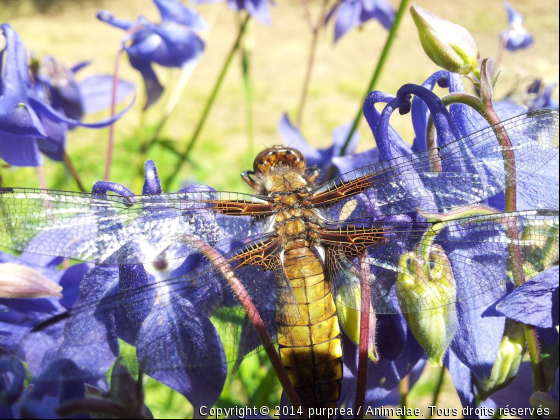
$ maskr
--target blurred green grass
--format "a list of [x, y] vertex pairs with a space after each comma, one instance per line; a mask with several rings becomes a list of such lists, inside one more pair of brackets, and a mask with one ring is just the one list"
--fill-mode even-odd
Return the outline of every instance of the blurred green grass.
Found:
[[[10, 23], [23, 39], [29, 52], [39, 58], [50, 54], [68, 65], [85, 60], [94, 61], [79, 77], [97, 73], [111, 73], [122, 32], [98, 21], [95, 16], [98, 10], [107, 9], [119, 17], [132, 19], [141, 13], [154, 22], [160, 18], [151, 0], [96, 0], [80, 1], [21, 0], [0, 2], [0, 21]], [[280, 143], [276, 125], [285, 110], [295, 119], [308, 53], [310, 36], [299, 0], [282, 0], [272, 11], [273, 26], [252, 25], [249, 34], [254, 43], [252, 66], [256, 150]], [[352, 30], [334, 46], [332, 42], [332, 26], [321, 34], [302, 127], [303, 134], [313, 146], [329, 147], [331, 129], [353, 120], [387, 35], [377, 22], [368, 22], [363, 28]], [[251, 166], [253, 157], [247, 153], [246, 116], [240, 60], [238, 56], [230, 70], [206, 125], [192, 155], [192, 164], [185, 164], [172, 189], [180, 188], [181, 182], [202, 183], [226, 190], [247, 191], [238, 174]], [[227, 53], [237, 35], [238, 19], [225, 5], [200, 6], [199, 11], [207, 18], [217, 17], [207, 37], [207, 49], [161, 137], [184, 150]], [[510, 1], [526, 18], [525, 26], [535, 36], [535, 45], [528, 50], [505, 54], [502, 66], [504, 70], [497, 91], [498, 98], [506, 93], [521, 79], [531, 77], [543, 78], [546, 83], [558, 83], [559, 64], [559, 3], [555, 0]], [[166, 89], [165, 96], [144, 117], [144, 133], [140, 125], [143, 100], [143, 86], [140, 76], [129, 66], [126, 57], [121, 66], [121, 77], [137, 82], [139, 95], [136, 105], [116, 126], [116, 145], [111, 179], [141, 193], [139, 148], [142, 140], [159, 120], [167, 97], [179, 75], [179, 69], [155, 68]], [[419, 4], [442, 17], [466, 27], [476, 39], [483, 57], [493, 56], [497, 53], [499, 32], [505, 27], [507, 16], [501, 0], [446, 1], [418, 0]], [[258, 354], [246, 359], [237, 373], [229, 376], [218, 406], [261, 405], [273, 406], [278, 403], [281, 391], [275, 374], [265, 356]], [[403, 83], [421, 83], [438, 68], [423, 54], [412, 19], [407, 13], [378, 88], [393, 94]], [[80, 128], [69, 133], [67, 149], [87, 188], [104, 176], [108, 130], [89, 130]], [[187, 418], [193, 415], [192, 407], [182, 396], [148, 377], [145, 382], [147, 403], [157, 418]], [[427, 366], [421, 379], [411, 391], [409, 398], [426, 413], [439, 371]], [[35, 168], [2, 168], [0, 172], [4, 186], [39, 187]], [[48, 161], [45, 166], [48, 187], [75, 190], [76, 186], [61, 164]], [[147, 157], [156, 161], [162, 180], [167, 177], [177, 158], [164, 148], [153, 147]], [[447, 375], [438, 407], [459, 407], [459, 401]], [[413, 131], [408, 117], [394, 116], [392, 122], [406, 142], [413, 142]], [[358, 151], [366, 150], [374, 146], [373, 137], [364, 121], [361, 125], [362, 138]], [[310, 0], [312, 12], [317, 17], [320, 1]], [[107, 115], [88, 116], [90, 122]]]

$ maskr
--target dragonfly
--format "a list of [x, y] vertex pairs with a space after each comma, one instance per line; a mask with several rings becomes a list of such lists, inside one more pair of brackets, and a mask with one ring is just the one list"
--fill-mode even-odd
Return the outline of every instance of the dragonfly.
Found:
[[[21, 343], [53, 342], [43, 359], [69, 357], [91, 377], [105, 375], [119, 354], [119, 339], [136, 347], [136, 356], [147, 374], [160, 379], [170, 372], [198, 371], [217, 364], [236, 363], [263, 349], [231, 280], [241, 283], [244, 293], [251, 299], [278, 351], [286, 372], [305, 407], [335, 407], [340, 398], [343, 356], [341, 310], [375, 315], [425, 313], [444, 307], [474, 308], [488, 305], [507, 294], [513, 287], [513, 249], [527, 271], [540, 271], [558, 263], [558, 206], [534, 202], [534, 207], [503, 214], [488, 206], [516, 181], [520, 201], [528, 198], [530, 186], [539, 183], [544, 173], [558, 173], [558, 112], [536, 111], [506, 121], [440, 147], [359, 168], [318, 186], [319, 169], [307, 166], [304, 156], [296, 149], [279, 145], [265, 150], [255, 158], [253, 170], [241, 173], [253, 194], [220, 191], [197, 185], [175, 193], [129, 196], [101, 192], [89, 193], [18, 188], [0, 188], [0, 245], [12, 250], [93, 263], [95, 267], [81, 286], [80, 297], [71, 309], [42, 322]], [[508, 132], [512, 148], [500, 147], [495, 134], [498, 129]], [[364, 278], [370, 289], [370, 307], [361, 304], [361, 287]], [[514, 152], [516, 180], [511, 178], [506, 152]], [[101, 363], [96, 354], [109, 354]], [[176, 337], [180, 343], [170, 343], [170, 336]]]

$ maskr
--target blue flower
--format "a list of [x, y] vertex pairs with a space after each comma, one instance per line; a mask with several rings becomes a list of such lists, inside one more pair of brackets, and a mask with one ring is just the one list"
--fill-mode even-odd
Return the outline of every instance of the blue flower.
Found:
[[536, 326], [542, 328], [553, 328], [559, 324], [559, 273], [558, 266], [554, 266], [538, 274], [530, 280], [515, 290], [496, 305], [496, 311], [502, 315], [522, 323]]
[[[419, 364], [423, 366], [425, 362], [425, 353], [416, 340], [401, 315], [384, 315], [380, 317], [383, 323], [378, 326], [376, 339], [380, 345], [378, 362], [374, 363], [368, 359], [368, 370], [366, 390], [366, 406], [373, 407], [383, 405], [386, 398], [390, 397], [392, 391]], [[351, 373], [348, 383], [344, 384], [347, 376], [345, 370], [343, 383], [343, 387], [348, 387], [349, 391], [343, 401], [346, 407], [354, 407], [355, 403], [356, 380], [357, 376], [357, 347], [349, 340], [344, 340], [344, 364]], [[390, 344], [383, 343], [387, 338]]]
[[[182, 394], [196, 407], [203, 405], [211, 406], [216, 402], [223, 388], [227, 374], [227, 365], [221, 340], [208, 315], [210, 301], [215, 298], [214, 283], [209, 283], [207, 289], [200, 287], [193, 291], [180, 278], [195, 268], [202, 258], [186, 244], [178, 244], [169, 237], [168, 232], [186, 232], [183, 219], [170, 216], [158, 208], [158, 198], [163, 192], [154, 162], [148, 161], [145, 168], [146, 178], [142, 194], [150, 196], [145, 205], [147, 214], [154, 208], [154, 217], [149, 234], [153, 241], [141, 237], [137, 240], [122, 243], [120, 249], [114, 249], [115, 254], [126, 256], [126, 261], [109, 255], [105, 265], [97, 265], [84, 279], [79, 299], [70, 311], [62, 339], [56, 343], [43, 361], [45, 367], [61, 359], [67, 359], [79, 366], [84, 378], [102, 378], [116, 361], [120, 351], [119, 339], [135, 347], [140, 370]], [[106, 182], [97, 182], [92, 193], [104, 195], [110, 192], [135, 200], [133, 193], [122, 185]], [[110, 235], [126, 230], [124, 226], [108, 217], [99, 221], [98, 231]], [[209, 187], [191, 186], [179, 192], [210, 192]], [[139, 219], [130, 222], [126, 227], [133, 230], [146, 221]], [[203, 215], [198, 220], [211, 230], [213, 219], [202, 221]], [[123, 262], [117, 266], [108, 264], [117, 260]], [[157, 259], [165, 253], [165, 262]], [[153, 261], [143, 265], [140, 261]]]
[[17, 418], [14, 406], [22, 395], [24, 389], [25, 369], [21, 361], [14, 357], [7, 356], [1, 357], [0, 355], [0, 417], [4, 419], [12, 419]]
[[[318, 181], [326, 181], [326, 177], [328, 177], [333, 164], [333, 159], [341, 155], [342, 148], [350, 131], [352, 124], [340, 126], [334, 129], [331, 135], [332, 137], [333, 145], [326, 149], [316, 149], [309, 145], [300, 132], [298, 128], [291, 123], [287, 114], [285, 113], [280, 120], [278, 128], [279, 133], [284, 143], [285, 144], [302, 152], [305, 156], [308, 168], [315, 166], [320, 169], [321, 173]], [[343, 156], [348, 156], [352, 154], [357, 146], [360, 138], [360, 131], [355, 131]]]
[[[435, 146], [441, 146], [487, 127], [488, 123], [480, 118], [469, 108], [463, 105], [452, 105], [449, 115], [438, 98], [429, 90], [435, 86], [436, 82], [454, 92], [465, 91], [459, 76], [442, 70], [427, 80], [424, 87], [406, 85], [398, 94], [398, 98], [379, 92], [371, 92], [364, 105], [364, 114], [375, 136], [377, 148], [357, 155], [338, 158], [333, 161], [342, 173], [375, 162], [399, 157], [426, 149], [426, 131], [428, 116], [432, 115], [437, 132]], [[476, 190], [478, 183], [485, 179], [485, 184], [496, 177], [488, 165], [480, 165], [480, 160], [488, 152], [473, 144], [472, 150], [464, 151], [463, 159], [444, 163], [440, 176], [435, 180], [421, 171], [416, 173], [410, 169], [401, 181], [403, 190], [402, 198], [406, 205], [394, 200], [379, 205], [379, 209], [371, 209], [372, 214], [379, 212], [383, 215], [411, 212], [412, 220], [420, 221], [426, 220], [413, 213], [414, 208], [445, 208], [462, 205], [456, 192], [451, 195], [455, 201], [451, 201], [446, 194], [434, 193], [447, 188], [445, 179], [450, 175], [449, 184], [450, 191], [459, 187], [465, 191]], [[451, 349], [460, 362], [480, 378], [489, 377], [502, 337], [506, 317], [487, 317], [483, 314], [490, 304], [499, 298], [500, 291], [496, 294], [475, 296], [470, 299], [457, 302], [456, 308], [458, 320]], [[451, 264], [458, 264], [454, 271], [455, 280], [459, 293], [469, 293], [476, 282], [483, 265], [488, 272], [506, 272], [507, 247], [494, 246], [491, 251], [480, 237], [458, 239], [453, 235], [463, 235], [452, 230], [441, 235], [448, 235], [451, 240], [440, 243]], [[518, 195], [519, 209], [558, 208], [558, 191], [548, 185], [557, 185], [558, 157], [543, 149], [542, 153], [551, 155], [550, 161], [537, 170], [532, 164], [533, 156], [519, 155], [518, 173], [520, 177]], [[390, 114], [397, 109], [411, 109], [416, 138], [412, 147], [408, 146], [389, 124]], [[505, 118], [524, 112], [524, 108], [507, 103], [496, 105], [499, 115]], [[504, 202], [503, 193], [485, 200], [489, 204], [503, 211]], [[383, 275], [383, 269], [375, 272], [378, 283], [392, 284], [391, 273]], [[459, 186], [454, 179], [454, 173], [473, 173], [472, 182], [464, 178]], [[378, 102], [388, 103], [382, 114], [378, 113], [373, 105]], [[524, 135], [518, 138], [532, 137], [535, 128], [528, 124]], [[410, 92], [416, 95], [411, 105], [402, 97]], [[382, 255], [384, 247], [380, 247], [380, 255], [375, 257], [385, 262], [388, 258]], [[379, 203], [374, 197], [369, 197], [369, 203]], [[549, 180], [543, 183], [542, 178]]]
[[340, 0], [331, 10], [328, 15], [326, 20], [327, 22], [336, 14], [334, 41], [338, 41], [349, 29], [355, 26], [361, 26], [371, 19], [376, 19], [388, 30], [390, 30], [395, 20], [395, 14], [393, 6], [386, 0]]
[[144, 109], [149, 108], [161, 96], [163, 89], [152, 67], [152, 62], [165, 67], [179, 67], [196, 66], [205, 48], [205, 43], [194, 31], [206, 29], [207, 25], [200, 15], [177, 0], [153, 0], [161, 15], [161, 24], [155, 24], [148, 21], [141, 15], [134, 21], [115, 18], [109, 11], [102, 11], [97, 14], [98, 19], [120, 29], [127, 31], [123, 39], [123, 47], [128, 54], [131, 65], [141, 73], [145, 84], [147, 99]]
[[[72, 361], [68, 360], [60, 359], [51, 364], [38, 376], [32, 380], [30, 388], [24, 397], [21, 407], [21, 418], [49, 418], [56, 419], [61, 418], [57, 412], [57, 408], [69, 403], [85, 399], [86, 393], [85, 381], [81, 378], [79, 369]], [[71, 416], [77, 419], [90, 419], [89, 414], [83, 413]]]
[[[48, 55], [37, 65], [37, 69], [33, 69], [34, 73], [32, 89], [33, 95], [50, 104], [51, 107], [66, 117], [80, 122], [85, 115], [100, 112], [110, 107], [112, 99], [113, 75], [92, 75], [78, 82], [75, 78], [76, 73], [89, 64], [88, 62], [78, 63], [70, 69]], [[56, 161], [64, 161], [66, 139], [68, 130], [77, 127], [63, 122], [55, 122], [43, 116], [39, 116], [48, 137], [37, 139], [39, 150], [48, 157]], [[118, 80], [116, 101], [118, 105], [135, 91], [135, 84], [124, 80]]]
[[533, 37], [522, 25], [524, 19], [522, 15], [520, 14], [506, 1], [504, 5], [508, 13], [508, 29], [502, 32], [501, 36], [504, 43], [506, 43], [506, 48], [511, 51], [515, 51], [519, 49], [523, 49], [527, 48], [533, 44]]
[[271, 21], [270, 12], [270, 4], [274, 4], [273, 0], [195, 0], [195, 4], [202, 4], [215, 3], [225, 1], [232, 10], [237, 11], [245, 10], [256, 19], [263, 24], [270, 25]]
[[[103, 85], [93, 93], [91, 83], [87, 95], [81, 92], [73, 80], [58, 80], [58, 87], [52, 78], [47, 78], [42, 74], [32, 80], [27, 62], [26, 50], [20, 37], [8, 24], [1, 24], [1, 28], [6, 39], [4, 74], [0, 76], [0, 156], [10, 164], [18, 166], [38, 166], [43, 164], [42, 152], [56, 160], [62, 160], [64, 155], [64, 146], [67, 128], [75, 126], [98, 128], [109, 126], [124, 114], [130, 107], [110, 118], [96, 123], [84, 123], [79, 120], [85, 111], [76, 112], [76, 103], [90, 103], [89, 98], [103, 93]], [[123, 82], [120, 86], [121, 98], [131, 91], [133, 85]], [[92, 111], [100, 110], [98, 104]]]
[[91, 268], [91, 264], [79, 264], [63, 270], [56, 269], [63, 259], [24, 253], [18, 258], [6, 253], [0, 253], [0, 265], [7, 264], [22, 266], [32, 270], [61, 286], [62, 298], [50, 297], [21, 299], [13, 298], [0, 298], [0, 348], [0, 354], [14, 354], [24, 359], [33, 373], [39, 372], [43, 357], [54, 341], [63, 331], [64, 323], [60, 323], [44, 334], [40, 334], [40, 339], [27, 343], [24, 339], [36, 325], [52, 317], [63, 313], [73, 306], [78, 296], [81, 284], [86, 274]]

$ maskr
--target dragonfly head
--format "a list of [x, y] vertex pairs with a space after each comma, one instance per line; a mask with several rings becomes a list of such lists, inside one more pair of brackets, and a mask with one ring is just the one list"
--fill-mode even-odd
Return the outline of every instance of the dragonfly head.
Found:
[[242, 177], [249, 186], [259, 193], [268, 195], [273, 192], [280, 192], [293, 191], [303, 187], [309, 186], [318, 176], [318, 170], [315, 168], [307, 168], [305, 156], [296, 149], [289, 147], [277, 145], [271, 148], [267, 148], [258, 154], [254, 161], [253, 167], [253, 171], [247, 171], [242, 174]]

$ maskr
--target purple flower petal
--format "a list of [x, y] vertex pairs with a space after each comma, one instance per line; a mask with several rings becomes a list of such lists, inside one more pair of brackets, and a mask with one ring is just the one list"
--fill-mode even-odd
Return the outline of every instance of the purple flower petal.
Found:
[[145, 166], [145, 180], [143, 188], [143, 195], [157, 195], [162, 193], [161, 181], [157, 172], [156, 166], [153, 160], [147, 160]]
[[344, 1], [338, 9], [338, 13], [335, 24], [335, 28], [334, 41], [336, 42], [352, 27], [356, 25], [359, 20], [362, 10], [362, 4], [358, 1]]
[[[140, 364], [149, 375], [184, 395], [195, 408], [203, 405], [210, 406], [214, 405], [222, 391], [227, 375], [227, 364], [219, 335], [208, 318], [203, 315], [186, 299], [173, 299], [165, 313], [166, 318], [162, 319], [162, 311], [154, 311], [145, 320], [140, 331], [137, 350], [137, 354]], [[166, 359], [170, 360], [183, 361], [184, 366], [171, 369], [160, 365], [163, 353], [168, 355]], [[196, 369], [192, 366], [203, 366]]]
[[143, 109], [146, 110], [157, 101], [163, 92], [164, 88], [160, 83], [155, 72], [152, 68], [150, 62], [139, 57], [129, 56], [131, 65], [140, 72], [144, 81], [147, 99]]
[[37, 139], [37, 144], [41, 152], [51, 159], [59, 162], [64, 160], [68, 126], [66, 123], [55, 122], [43, 116], [42, 115], [41, 120], [46, 132], [47, 137]]
[[244, 0], [244, 6], [248, 13], [250, 14], [262, 24], [267, 25], [271, 24], [270, 10], [268, 0]]
[[[333, 151], [332, 156], [337, 157], [341, 155], [342, 149], [347, 138], [354, 123], [351, 123], [343, 125], [337, 127], [332, 131], [331, 135], [333, 143]], [[358, 144], [360, 140], [360, 133], [357, 129], [353, 134], [349, 142], [344, 154], [347, 155], [352, 155]]]
[[[471, 372], [469, 368], [461, 362], [459, 358], [455, 354], [453, 350], [449, 350], [444, 360], [445, 365], [449, 371], [451, 377], [453, 381], [454, 386], [457, 391], [463, 407], [474, 408], [476, 407], [476, 399], [472, 387]], [[467, 418], [471, 418], [473, 416], [466, 416]]]
[[172, 22], [180, 24], [196, 30], [206, 30], [208, 26], [202, 17], [193, 9], [188, 7], [178, 0], [153, 0], [160, 12], [162, 22]]
[[529, 281], [515, 290], [496, 305], [497, 312], [509, 318], [525, 324], [533, 325], [542, 328], [550, 328], [559, 325], [559, 271], [558, 266], [554, 266], [538, 274]]
[[[113, 85], [113, 76], [109, 75], [94, 75], [86, 78], [79, 82], [79, 88], [82, 99], [85, 114], [93, 114], [105, 110], [111, 106]], [[135, 91], [136, 84], [120, 79], [117, 86], [116, 104], [119, 104]]]
[[90, 64], [91, 64], [91, 61], [84, 61], [80, 62], [71, 67], [71, 72], [75, 74]]
[[389, 123], [389, 119], [393, 110], [393, 107], [386, 107], [383, 112], [383, 118], [375, 108], [375, 104], [381, 102], [388, 103], [395, 99], [394, 95], [389, 95], [379, 91], [374, 91], [367, 96], [363, 106], [363, 113], [375, 137], [379, 153], [379, 160], [387, 160], [412, 153], [410, 147], [404, 143], [402, 139]]
[[108, 11], [101, 11], [97, 13], [97, 18], [102, 21], [120, 29], [128, 30], [140, 24], [139, 20], [133, 21], [127, 20], [114, 17], [112, 13]]
[[0, 132], [0, 155], [8, 164], [16, 166], [31, 166], [33, 167], [42, 165], [44, 160], [40, 153], [39, 148], [37, 143], [37, 139], [30, 137], [23, 137], [3, 132]]
[[292, 124], [286, 112], [284, 113], [279, 122], [278, 129], [280, 135], [283, 141], [287, 146], [292, 147], [300, 151], [305, 156], [309, 167], [316, 163], [310, 163], [320, 161], [321, 156], [319, 152], [308, 144], [297, 127]]
[[361, 153], [338, 157], [333, 158], [333, 164], [338, 168], [339, 172], [343, 174], [355, 169], [359, 168], [379, 162], [379, 153], [377, 148], [374, 148], [367, 151]]
[[35, 98], [29, 98], [30, 103], [40, 114], [45, 116], [51, 120], [58, 122], [62, 122], [70, 125], [74, 125], [91, 128], [103, 128], [112, 124], [125, 114], [133, 105], [136, 99], [135, 97], [125, 109], [111, 117], [94, 123], [85, 123], [75, 120], [70, 119], [65, 116], [58, 113], [48, 105]]
[[[79, 369], [72, 361], [62, 359], [54, 362], [36, 379], [32, 382], [33, 387], [29, 394], [22, 405], [23, 418], [58, 418], [55, 408], [60, 405], [76, 400], [80, 400], [85, 398], [85, 385]], [[80, 419], [87, 419], [90, 415], [82, 414], [74, 417]], [[52, 401], [48, 396], [56, 396], [56, 402]]]
[[13, 404], [18, 400], [23, 390], [26, 373], [23, 364], [19, 360], [14, 357], [7, 357], [0, 357], [0, 405], [5, 404]]

